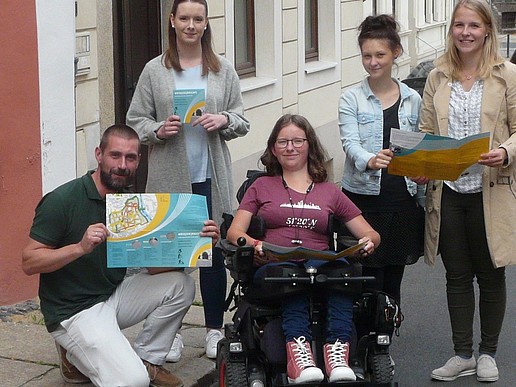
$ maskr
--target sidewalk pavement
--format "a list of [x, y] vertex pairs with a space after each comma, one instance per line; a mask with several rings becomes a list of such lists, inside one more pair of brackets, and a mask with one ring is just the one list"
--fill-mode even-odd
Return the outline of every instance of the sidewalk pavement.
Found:
[[[0, 322], [0, 386], [12, 387], [16, 386], [47, 387], [72, 386], [63, 381], [60, 374], [57, 351], [53, 340], [46, 330], [45, 326], [35, 321], [13, 322]], [[207, 358], [204, 353], [204, 340], [205, 334], [203, 309], [200, 305], [200, 291], [198, 285], [198, 270], [191, 274], [196, 280], [197, 287], [196, 300], [185, 317], [181, 332], [183, 337], [184, 347], [182, 357], [178, 363], [166, 363], [165, 367], [182, 379], [185, 386], [209, 386], [215, 383], [218, 378], [215, 368], [215, 361]], [[132, 343], [142, 324], [138, 324], [123, 331]], [[225, 322], [231, 321], [232, 313], [225, 313]], [[232, 280], [228, 278], [228, 285]]]

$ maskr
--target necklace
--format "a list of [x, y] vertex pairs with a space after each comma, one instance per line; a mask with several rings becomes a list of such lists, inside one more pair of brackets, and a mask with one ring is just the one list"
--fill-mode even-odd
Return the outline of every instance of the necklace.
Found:
[[[294, 204], [290, 193], [289, 188], [282, 175], [282, 182], [285, 189], [289, 198], [290, 206], [292, 210], [292, 216], [294, 220], [296, 219], [294, 209]], [[302, 218], [302, 217], [306, 203], [306, 198], [313, 188], [314, 182], [312, 181], [306, 190], [302, 203], [301, 211], [298, 218]], [[291, 240], [291, 244], [300, 245], [304, 242], [299, 238], [299, 227], [296, 227], [294, 223], [294, 230], [295, 234], [294, 239]]]
[[469, 80], [473, 79], [476, 75], [477, 72], [475, 71], [472, 73], [468, 74], [464, 72], [462, 72], [463, 77], [467, 80]]

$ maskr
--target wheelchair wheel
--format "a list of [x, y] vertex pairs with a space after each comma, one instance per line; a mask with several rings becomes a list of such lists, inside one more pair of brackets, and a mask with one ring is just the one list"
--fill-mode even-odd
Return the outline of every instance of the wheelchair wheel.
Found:
[[391, 362], [391, 359], [388, 353], [370, 353], [368, 356], [368, 369], [370, 376], [371, 382], [376, 383], [388, 383], [392, 381], [394, 372], [393, 366]]
[[248, 385], [247, 380], [247, 373], [246, 366], [245, 362], [237, 362], [231, 361], [228, 347], [229, 346], [225, 345], [220, 346], [220, 351], [218, 359], [219, 379], [219, 387], [240, 387]]

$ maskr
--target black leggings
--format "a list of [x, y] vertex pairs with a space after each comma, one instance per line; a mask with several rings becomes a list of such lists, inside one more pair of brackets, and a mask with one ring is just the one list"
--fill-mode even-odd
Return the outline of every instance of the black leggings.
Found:
[[475, 295], [473, 282], [476, 277], [480, 292], [479, 305], [481, 332], [481, 341], [479, 345], [479, 353], [494, 355], [497, 349], [498, 340], [504, 318], [506, 306], [506, 296], [505, 267], [494, 268], [488, 248], [485, 229], [482, 197], [482, 193], [468, 194], [461, 194], [454, 191], [444, 184], [441, 208], [440, 249], [442, 260], [446, 270], [448, 308], [450, 316], [455, 354], [470, 357], [473, 351], [473, 324], [475, 308]]

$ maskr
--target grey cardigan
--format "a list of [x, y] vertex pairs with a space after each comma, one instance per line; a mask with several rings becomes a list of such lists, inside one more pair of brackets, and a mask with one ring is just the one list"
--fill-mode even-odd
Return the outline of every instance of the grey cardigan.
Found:
[[[173, 70], [166, 68], [160, 55], [147, 63], [140, 77], [126, 117], [126, 123], [137, 131], [143, 144], [149, 145], [147, 192], [176, 192], [187, 193], [191, 192], [191, 185], [184, 133], [180, 132], [174, 137], [164, 140], [157, 139], [155, 132], [172, 113], [173, 102], [172, 97], [175, 86]], [[209, 154], [212, 167], [212, 207], [214, 220], [220, 224], [222, 212], [232, 212], [233, 185], [232, 181], [231, 158], [226, 141], [246, 135], [250, 128], [249, 122], [243, 115], [244, 111], [239, 79], [231, 63], [220, 55], [221, 70], [217, 73], [209, 72], [206, 100], [206, 113], [227, 113], [229, 117], [229, 124], [227, 128], [208, 133], [208, 142]]]

